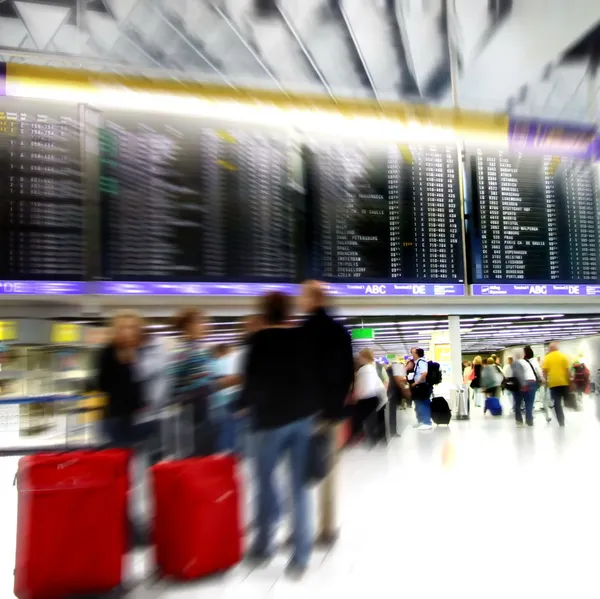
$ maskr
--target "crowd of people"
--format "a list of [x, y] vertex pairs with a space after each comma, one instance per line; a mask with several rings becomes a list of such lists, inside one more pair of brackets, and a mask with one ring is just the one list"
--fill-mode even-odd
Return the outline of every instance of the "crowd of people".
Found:
[[[547, 356], [540, 360], [535, 356], [531, 346], [515, 349], [507, 359], [506, 363], [503, 367], [500, 360], [494, 353], [484, 361], [480, 355], [463, 364], [463, 380], [469, 391], [470, 399], [476, 407], [484, 407], [484, 412], [489, 409], [494, 415], [500, 415], [501, 411], [496, 406], [502, 397], [510, 398], [517, 426], [533, 426], [534, 422], [533, 414], [536, 396], [541, 395], [547, 422], [551, 420], [550, 407], [552, 403], [559, 426], [565, 426], [564, 406], [579, 407], [583, 395], [590, 393], [590, 371], [579, 358], [572, 364], [567, 355], [560, 351], [558, 343], [549, 344]], [[523, 422], [523, 409], [526, 414]]]
[[[201, 456], [230, 451], [251, 459], [258, 488], [255, 541], [248, 554], [258, 562], [273, 555], [275, 532], [283, 514], [283, 502], [274, 479], [278, 464], [287, 455], [294, 519], [293, 523], [291, 572], [301, 574], [307, 567], [313, 543], [332, 544], [337, 536], [335, 467], [339, 427], [349, 419], [352, 426], [352, 440], [378, 443], [397, 435], [397, 408], [414, 405], [418, 430], [432, 429], [430, 365], [422, 348], [412, 348], [409, 359], [386, 366], [376, 362], [373, 352], [364, 348], [354, 358], [350, 334], [327, 312], [327, 295], [318, 281], [304, 284], [299, 307], [305, 318], [292, 321], [293, 299], [284, 293], [270, 293], [261, 298], [259, 313], [245, 320], [243, 345], [233, 347], [223, 344], [208, 348], [203, 342], [207, 328], [203, 314], [196, 308], [186, 308], [174, 318], [179, 337], [176, 349], [169, 351], [163, 339], [150, 334], [138, 314], [124, 311], [114, 318], [112, 340], [99, 354], [97, 387], [108, 397], [102, 429], [111, 445], [144, 445], [152, 462], [171, 457]], [[533, 426], [533, 408], [537, 390], [544, 385], [549, 389], [559, 426], [565, 426], [564, 407], [573, 388], [582, 393], [589, 387], [589, 372], [581, 363], [571, 364], [555, 343], [540, 363], [529, 346], [515, 351], [503, 367], [497, 355], [464, 363], [463, 375], [473, 403], [497, 415], [502, 411], [492, 400], [511, 396], [517, 425]], [[327, 440], [325, 454], [331, 456], [331, 466], [319, 487], [319, 533], [314, 537], [306, 472], [312, 439], [317, 433]]]
[[[206, 322], [199, 309], [189, 308], [176, 315], [175, 324], [180, 336], [176, 350], [169, 352], [163, 341], [148, 334], [140, 317], [132, 312], [119, 313], [114, 319], [112, 340], [99, 354], [97, 387], [108, 397], [102, 431], [112, 445], [147, 445], [154, 461], [168, 457], [201, 456], [219, 452], [233, 452], [251, 454], [258, 488], [255, 541], [248, 554], [255, 560], [268, 559], [272, 554], [275, 531], [282, 515], [282, 502], [274, 480], [275, 469], [284, 456], [289, 456], [289, 475], [294, 516], [292, 537], [293, 555], [289, 568], [291, 572], [301, 574], [307, 566], [313, 543], [313, 535], [306, 473], [311, 436], [317, 431], [328, 440], [332, 463], [320, 488], [320, 526], [317, 543], [333, 543], [337, 535], [335, 507], [335, 456], [337, 429], [359, 398], [351, 393], [354, 383], [354, 364], [351, 340], [347, 330], [327, 313], [325, 291], [318, 282], [308, 282], [303, 287], [299, 305], [306, 318], [300, 323], [292, 323], [293, 303], [291, 297], [282, 293], [270, 293], [261, 298], [260, 312], [246, 321], [244, 346], [235, 350], [222, 345], [208, 349], [202, 341], [206, 330]], [[185, 428], [189, 431], [188, 439], [182, 439]]]

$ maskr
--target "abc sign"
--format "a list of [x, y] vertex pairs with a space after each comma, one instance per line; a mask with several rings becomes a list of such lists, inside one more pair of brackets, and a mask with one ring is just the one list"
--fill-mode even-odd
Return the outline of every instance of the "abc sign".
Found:
[[546, 295], [547, 293], [547, 286], [543, 285], [532, 285], [529, 290], [529, 294], [542, 295]]
[[366, 294], [375, 295], [382, 295], [386, 294], [386, 285], [368, 285], [365, 292]]

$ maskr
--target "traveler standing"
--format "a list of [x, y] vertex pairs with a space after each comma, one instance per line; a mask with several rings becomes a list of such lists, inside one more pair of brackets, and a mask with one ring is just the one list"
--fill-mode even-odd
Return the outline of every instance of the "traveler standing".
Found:
[[430, 399], [432, 390], [427, 383], [428, 364], [424, 357], [424, 350], [421, 348], [412, 348], [411, 353], [415, 363], [414, 372], [414, 378], [411, 386], [412, 396], [414, 400], [417, 419], [417, 426], [418, 430], [432, 430], [431, 409]]
[[353, 392], [354, 409], [352, 419], [352, 431], [354, 439], [358, 438], [364, 431], [368, 440], [374, 443], [380, 439], [379, 428], [376, 424], [375, 413], [383, 408], [387, 400], [387, 393], [384, 385], [379, 376], [375, 365], [373, 352], [369, 349], [362, 349], [358, 354], [359, 368], [356, 374]]
[[481, 400], [481, 393], [482, 395], [481, 386], [482, 362], [481, 356], [476, 356], [473, 361], [473, 373], [470, 385], [471, 392], [473, 396], [474, 400], [475, 407], [480, 407], [482, 403]]
[[568, 358], [564, 353], [560, 352], [558, 343], [554, 342], [549, 345], [549, 352], [544, 359], [542, 367], [547, 384], [550, 392], [559, 426], [564, 427], [565, 421], [563, 406], [563, 402], [568, 400], [569, 387], [570, 383], [570, 367]]
[[536, 400], [541, 397], [546, 420], [550, 423], [551, 419], [550, 412], [546, 396], [547, 395], [545, 385], [544, 375], [538, 360], [535, 356], [531, 346], [524, 346], [524, 359], [529, 366], [526, 370], [529, 374], [528, 378], [531, 378], [532, 370], [535, 375], [535, 385], [536, 387], [533, 399], [535, 408]]
[[500, 393], [503, 377], [504, 376], [502, 372], [496, 364], [494, 357], [492, 356], [486, 360], [486, 365], [483, 367], [481, 375], [481, 386], [487, 398], [494, 397], [500, 399]]
[[136, 368], [142, 332], [141, 318], [134, 312], [124, 312], [117, 313], [112, 322], [113, 336], [111, 341], [100, 353], [97, 367], [98, 377], [97, 388], [106, 395], [107, 401], [102, 427], [104, 433], [110, 443], [120, 446], [130, 446], [141, 440], [143, 427], [138, 427], [134, 417], [146, 407], [143, 400], [142, 385], [137, 375]]
[[337, 456], [339, 428], [347, 415], [345, 402], [354, 380], [354, 360], [350, 335], [344, 327], [333, 319], [327, 310], [327, 296], [322, 285], [315, 281], [304, 283], [300, 300], [302, 311], [308, 315], [302, 326], [304, 347], [302, 361], [307, 388], [307, 392], [316, 398], [320, 409], [319, 428], [328, 432], [331, 453], [334, 457], [329, 474], [321, 483], [319, 491], [319, 513], [320, 519], [317, 540], [319, 544], [331, 545], [338, 537], [338, 528], [336, 502]]
[[245, 372], [241, 408], [250, 409], [256, 429], [256, 453], [258, 480], [258, 504], [257, 535], [250, 556], [261, 561], [272, 557], [274, 530], [280, 512], [278, 495], [273, 480], [274, 472], [282, 457], [289, 453], [290, 473], [294, 511], [293, 556], [288, 568], [288, 573], [299, 576], [307, 569], [312, 547], [310, 493], [306, 485], [306, 475], [309, 444], [314, 425], [314, 416], [318, 409], [317, 398], [306, 392], [302, 362], [303, 356], [302, 329], [290, 326], [291, 300], [286, 294], [270, 293], [261, 300], [265, 327], [253, 335], [250, 340]]
[[407, 386], [407, 375], [405, 366], [398, 362], [394, 362], [388, 368], [388, 377], [389, 379], [388, 394], [389, 432], [392, 437], [399, 436], [397, 425], [397, 411], [399, 406], [405, 407], [405, 398]]
[[471, 361], [467, 361], [463, 370], [463, 382], [467, 387], [470, 386], [473, 376], [473, 365]]
[[407, 407], [412, 408], [413, 401], [412, 392], [412, 384], [414, 380], [415, 368], [415, 363], [412, 358], [407, 361], [405, 366], [406, 374], [406, 384], [407, 388], [406, 399]]
[[[142, 336], [142, 320], [136, 312], [120, 312], [114, 317], [112, 325], [113, 335], [111, 342], [101, 351], [98, 364], [98, 389], [106, 395], [107, 401], [102, 427], [105, 436], [111, 445], [121, 447], [132, 448], [148, 441], [154, 429], [152, 422], [138, 420], [147, 406], [144, 400], [142, 381], [137, 370], [138, 366]], [[145, 451], [136, 451], [135, 460], [131, 463], [132, 486], [131, 499], [128, 506], [128, 524], [133, 544], [145, 544], [147, 540], [147, 513], [145, 508], [146, 488], [145, 465], [146, 467]]]
[[578, 359], [573, 362], [573, 384], [577, 397], [577, 402], [581, 405], [583, 401], [583, 396], [590, 394], [590, 372], [586, 365], [580, 360]]
[[201, 311], [196, 308], [188, 308], [181, 311], [175, 319], [175, 326], [182, 336], [179, 347], [176, 351], [170, 366], [170, 373], [172, 381], [172, 396], [171, 401], [184, 409], [191, 409], [191, 425], [193, 429], [193, 443], [192, 454], [197, 455], [206, 455], [214, 452], [216, 444], [216, 434], [208, 420], [210, 396], [214, 389], [213, 360], [210, 353], [201, 343], [205, 333], [205, 320]]
[[533, 352], [528, 345], [523, 351], [519, 350], [515, 351], [513, 366], [513, 372], [518, 381], [518, 387], [517, 400], [515, 404], [515, 417], [518, 426], [522, 426], [523, 422], [521, 408], [521, 404], [525, 404], [526, 422], [527, 426], [533, 426], [533, 410], [538, 384], [538, 379], [541, 383], [540, 373], [536, 369], [533, 362]]
[[246, 318], [244, 322], [244, 337], [241, 346], [236, 348], [233, 352], [231, 359], [231, 373], [238, 377], [237, 384], [231, 389], [234, 394], [233, 403], [234, 407], [235, 429], [235, 450], [237, 454], [246, 457], [253, 457], [252, 434], [253, 434], [252, 415], [246, 411], [240, 409], [242, 395], [244, 392], [243, 379], [250, 340], [255, 333], [262, 329], [263, 324], [261, 315], [253, 315]]
[[[161, 337], [154, 335], [146, 328], [142, 333], [138, 359], [135, 365], [136, 376], [142, 386], [142, 393], [143, 403], [151, 409], [153, 419], [159, 411], [159, 421], [164, 421], [164, 415], [162, 409], [167, 403], [170, 396], [169, 361], [169, 354], [165, 341]], [[160, 434], [151, 434], [149, 441], [151, 455], [150, 459], [153, 464], [165, 457]]]
[[[235, 423], [234, 412], [235, 408], [234, 401], [236, 394], [236, 388], [232, 386], [214, 392], [210, 399], [209, 417], [215, 428], [216, 444], [215, 451], [224, 453], [235, 451]], [[212, 370], [215, 378], [234, 376], [231, 348], [226, 344], [220, 344], [214, 348], [214, 359]]]
[[387, 393], [389, 386], [389, 377], [386, 369], [383, 363], [375, 362], [376, 368], [379, 377], [382, 382]]

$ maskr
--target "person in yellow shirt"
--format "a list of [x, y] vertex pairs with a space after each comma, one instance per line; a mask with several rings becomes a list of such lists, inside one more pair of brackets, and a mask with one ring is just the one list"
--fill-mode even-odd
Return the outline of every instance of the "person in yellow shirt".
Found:
[[561, 427], [565, 425], [565, 420], [563, 406], [563, 402], [568, 399], [570, 380], [570, 365], [568, 357], [559, 350], [558, 343], [553, 342], [549, 346], [549, 352], [544, 359], [542, 368], [553, 402], [558, 422]]

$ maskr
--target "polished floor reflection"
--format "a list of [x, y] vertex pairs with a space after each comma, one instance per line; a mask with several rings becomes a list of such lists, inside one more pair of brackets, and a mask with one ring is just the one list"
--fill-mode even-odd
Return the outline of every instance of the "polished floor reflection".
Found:
[[[536, 417], [535, 428], [517, 429], [509, 415], [499, 419], [476, 416], [469, 422], [456, 422], [449, 428], [420, 433], [410, 427], [386, 449], [353, 448], [344, 452], [340, 478], [340, 502], [342, 534], [334, 549], [315, 551], [309, 571], [301, 582], [289, 581], [284, 575], [287, 553], [283, 548], [268, 566], [254, 569], [244, 563], [224, 575], [187, 586], [138, 586], [131, 597], [189, 598], [203, 596], [213, 599], [239, 597], [245, 599], [280, 597], [367, 597], [372, 596], [489, 598], [494, 597], [597, 597], [597, 560], [596, 541], [600, 536], [600, 486], [597, 479], [596, 459], [600, 452], [600, 429], [593, 401], [588, 399], [585, 413], [567, 413], [567, 427], [559, 429], [555, 421], [548, 425], [541, 414]], [[0, 459], [0, 496], [3, 534], [0, 538], [0, 597], [12, 597], [16, 493], [12, 485], [16, 459]], [[141, 580], [149, 565], [150, 556], [140, 551], [131, 555], [131, 580]]]

